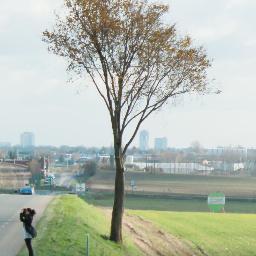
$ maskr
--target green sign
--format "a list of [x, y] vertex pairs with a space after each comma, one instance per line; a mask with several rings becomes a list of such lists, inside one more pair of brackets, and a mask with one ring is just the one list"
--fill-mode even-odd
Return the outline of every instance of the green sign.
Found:
[[211, 211], [214, 212], [220, 212], [224, 211], [225, 201], [225, 195], [223, 193], [219, 192], [215, 192], [208, 195], [208, 205]]

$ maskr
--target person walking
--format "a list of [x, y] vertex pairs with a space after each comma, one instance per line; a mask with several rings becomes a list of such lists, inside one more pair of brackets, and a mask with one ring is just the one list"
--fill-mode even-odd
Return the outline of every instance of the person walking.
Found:
[[34, 209], [28, 208], [23, 208], [20, 214], [20, 221], [23, 222], [24, 236], [25, 243], [29, 253], [29, 256], [34, 256], [34, 254], [32, 246], [32, 239], [36, 236], [36, 232], [33, 226], [32, 225], [33, 218], [36, 213]]

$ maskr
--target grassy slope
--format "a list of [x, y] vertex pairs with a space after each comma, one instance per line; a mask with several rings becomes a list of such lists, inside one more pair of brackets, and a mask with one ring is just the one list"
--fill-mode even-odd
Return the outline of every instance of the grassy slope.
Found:
[[[90, 255], [120, 256], [129, 255], [137, 256], [141, 254], [135, 246], [131, 242], [126, 236], [124, 246], [121, 247], [101, 237], [109, 234], [109, 222], [101, 210], [89, 205], [75, 196], [62, 196], [53, 201], [38, 226], [38, 236], [33, 243], [37, 254], [41, 256], [71, 256], [85, 255], [85, 237], [88, 232], [90, 235]], [[208, 256], [249, 256], [256, 255], [256, 216], [243, 214], [220, 214], [181, 212], [138, 211], [130, 210], [129, 213], [141, 216], [151, 221], [165, 231], [193, 244], [195, 248], [201, 248]], [[24, 256], [28, 254], [25, 249], [17, 256]]]
[[[87, 204], [82, 200], [74, 196], [62, 196], [53, 201], [47, 210], [45, 215], [41, 220], [37, 228], [38, 230], [38, 237], [33, 242], [36, 253], [41, 256], [71, 256], [85, 255], [85, 242], [86, 234], [90, 233], [90, 255], [120, 256], [125, 255], [141, 255], [136, 247], [130, 242], [128, 238], [124, 238], [124, 246], [121, 247], [101, 237], [109, 234], [109, 222], [101, 210]], [[25, 249], [23, 249], [19, 256], [24, 256], [28, 254]]]
[[256, 255], [256, 228], [255, 224], [256, 220], [256, 215], [236, 214], [221, 214], [199, 213], [188, 213], [143, 211], [131, 211], [131, 213], [141, 216], [151, 221], [164, 230], [185, 240], [192, 242], [195, 247], [200, 247], [207, 255], [214, 256], [251, 256]]

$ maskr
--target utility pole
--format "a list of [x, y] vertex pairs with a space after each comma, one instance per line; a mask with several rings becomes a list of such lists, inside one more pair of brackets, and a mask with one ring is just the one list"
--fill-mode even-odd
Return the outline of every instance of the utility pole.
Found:
[[86, 256], [89, 256], [89, 234], [87, 234], [86, 237]]

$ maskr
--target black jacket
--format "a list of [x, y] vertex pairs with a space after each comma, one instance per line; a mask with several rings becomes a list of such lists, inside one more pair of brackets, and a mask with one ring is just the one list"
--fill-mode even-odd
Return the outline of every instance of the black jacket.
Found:
[[20, 213], [20, 221], [23, 222], [26, 230], [27, 232], [27, 228], [30, 227], [31, 227], [33, 219], [33, 216], [30, 214], [28, 214]]

